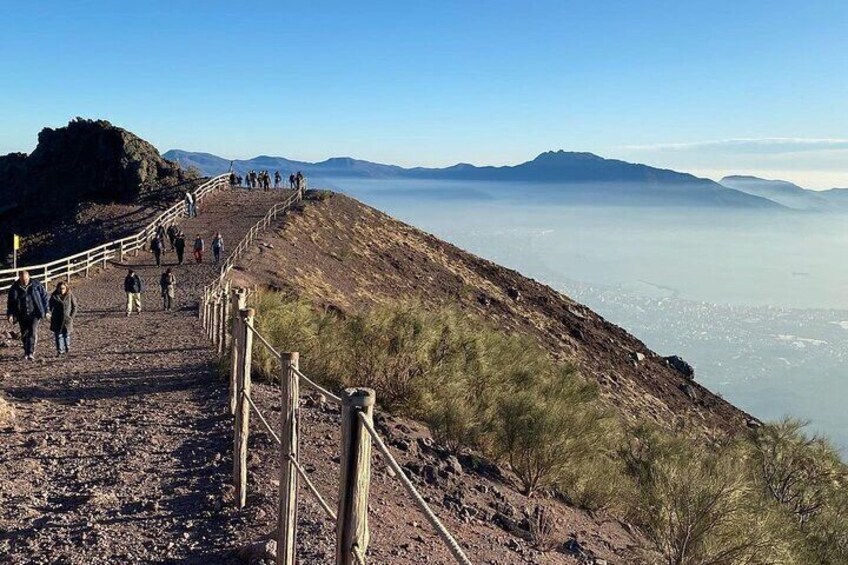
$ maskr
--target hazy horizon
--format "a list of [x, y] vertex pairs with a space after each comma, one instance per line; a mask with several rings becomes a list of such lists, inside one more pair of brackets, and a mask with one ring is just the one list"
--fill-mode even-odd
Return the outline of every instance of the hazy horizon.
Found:
[[[848, 332], [848, 266], [843, 259], [848, 250], [848, 215], [764, 214], [748, 211], [650, 207], [584, 206], [544, 200], [544, 189], [532, 183], [518, 183], [517, 191], [506, 191], [496, 183], [464, 181], [335, 179], [336, 188], [428, 232], [561, 291], [625, 328], [661, 355], [681, 355], [695, 366], [697, 381], [758, 418], [773, 420], [787, 415], [810, 420], [814, 431], [826, 433], [848, 457], [848, 417], [842, 403], [848, 393], [848, 350], [844, 345]], [[445, 206], [445, 194], [456, 194]]]

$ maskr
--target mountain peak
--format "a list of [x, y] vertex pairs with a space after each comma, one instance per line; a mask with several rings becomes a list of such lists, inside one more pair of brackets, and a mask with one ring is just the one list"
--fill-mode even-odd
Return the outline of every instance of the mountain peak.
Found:
[[540, 154], [531, 162], [536, 163], [570, 163], [582, 161], [602, 161], [604, 159], [592, 153], [586, 152], [579, 152], [565, 151], [560, 149], [555, 151], [547, 151]]

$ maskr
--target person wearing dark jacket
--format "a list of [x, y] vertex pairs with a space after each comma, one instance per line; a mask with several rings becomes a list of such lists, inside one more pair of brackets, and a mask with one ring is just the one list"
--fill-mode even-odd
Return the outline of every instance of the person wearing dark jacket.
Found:
[[71, 292], [69, 286], [66, 282], [63, 281], [58, 284], [56, 289], [51, 296], [49, 301], [50, 321], [50, 329], [54, 333], [57, 352], [59, 356], [69, 353], [70, 341], [70, 336], [73, 324], [73, 320], [77, 311], [77, 303], [75, 298]]
[[151, 250], [154, 255], [157, 266], [161, 266], [161, 256], [164, 249], [164, 242], [162, 238], [158, 235], [153, 238], [151, 245]]
[[140, 315], [142, 309], [141, 298], [141, 294], [143, 291], [143, 282], [137, 273], [135, 273], [133, 269], [129, 269], [127, 275], [124, 280], [124, 290], [127, 296], [127, 308], [126, 306], [127, 318], [131, 315], [134, 305], [137, 309], [137, 311]]
[[169, 243], [169, 247], [172, 252], [174, 249], [174, 244], [178, 231], [177, 227], [171, 223], [167, 229], [167, 235]]
[[179, 265], [182, 265], [184, 261], [184, 254], [186, 242], [185, 241], [185, 234], [181, 231], [177, 233], [177, 234], [174, 240], [174, 248], [176, 252]]
[[160, 283], [161, 293], [163, 300], [163, 307], [165, 311], [171, 311], [173, 300], [175, 296], [175, 291], [176, 279], [172, 272], [171, 268], [169, 268], [160, 276]]
[[18, 278], [9, 290], [7, 301], [7, 316], [10, 323], [18, 322], [26, 360], [33, 360], [37, 341], [37, 329], [39, 321], [48, 315], [48, 297], [43, 285], [39, 282], [31, 279], [28, 271], [20, 271]]

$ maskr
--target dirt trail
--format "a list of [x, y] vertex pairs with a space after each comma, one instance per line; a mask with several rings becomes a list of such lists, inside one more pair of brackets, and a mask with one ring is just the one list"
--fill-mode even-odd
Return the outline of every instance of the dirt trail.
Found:
[[[188, 263], [173, 268], [177, 279], [176, 312], [163, 313], [158, 291], [158, 275], [165, 269], [154, 266], [149, 252], [129, 260], [145, 280], [144, 313], [126, 318], [122, 282], [127, 270], [116, 264], [86, 280], [76, 279], [72, 283], [81, 308], [72, 338], [72, 355], [56, 359], [50, 333], [43, 324], [36, 362], [24, 364], [19, 346], [0, 348], [0, 390], [18, 411], [14, 427], [0, 430], [0, 563], [225, 563], [231, 560], [232, 529], [239, 521], [230, 504], [222, 503], [229, 481], [230, 422], [224, 411], [226, 389], [214, 377], [215, 358], [196, 318], [196, 291], [215, 277], [210, 255], [212, 232], [220, 229], [228, 248], [233, 248], [252, 224], [287, 193], [236, 190], [217, 193], [202, 203], [200, 218], [183, 220], [189, 248], [196, 232], [203, 235], [208, 249], [202, 265]], [[165, 254], [165, 266], [176, 263], [174, 252]]]

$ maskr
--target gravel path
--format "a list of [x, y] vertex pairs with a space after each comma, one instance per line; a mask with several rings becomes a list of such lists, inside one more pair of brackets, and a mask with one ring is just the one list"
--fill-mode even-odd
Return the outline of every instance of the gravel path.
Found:
[[[231, 423], [224, 413], [226, 388], [215, 377], [216, 360], [196, 318], [197, 290], [215, 277], [210, 255], [212, 232], [220, 229], [229, 248], [234, 247], [250, 226], [287, 193], [236, 190], [215, 194], [201, 204], [201, 217], [183, 221], [189, 248], [195, 233], [202, 233], [207, 244], [207, 262], [173, 267], [178, 282], [176, 312], [164, 313], [158, 293], [158, 276], [164, 269], [155, 266], [148, 252], [129, 260], [145, 280], [144, 313], [126, 318], [122, 281], [127, 271], [115, 264], [86, 280], [71, 281], [82, 310], [75, 325], [71, 356], [54, 358], [52, 336], [43, 325], [36, 361], [24, 364], [18, 344], [0, 349], [0, 390], [18, 411], [14, 426], [0, 431], [0, 563], [225, 563], [232, 560], [232, 530], [240, 521], [227, 491], [230, 478]], [[175, 253], [165, 254], [165, 265], [175, 264]]]

